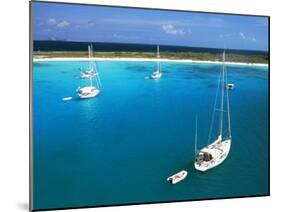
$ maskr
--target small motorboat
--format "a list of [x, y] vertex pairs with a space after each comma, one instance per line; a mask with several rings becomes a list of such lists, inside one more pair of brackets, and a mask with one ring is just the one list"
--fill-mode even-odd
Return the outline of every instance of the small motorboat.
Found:
[[181, 171], [167, 178], [167, 181], [171, 183], [172, 184], [176, 184], [185, 179], [188, 174], [188, 172], [184, 170]]
[[227, 86], [228, 91], [229, 90], [233, 90], [235, 86], [233, 83], [228, 83]]
[[67, 101], [72, 100], [72, 97], [66, 97], [62, 98], [63, 101]]

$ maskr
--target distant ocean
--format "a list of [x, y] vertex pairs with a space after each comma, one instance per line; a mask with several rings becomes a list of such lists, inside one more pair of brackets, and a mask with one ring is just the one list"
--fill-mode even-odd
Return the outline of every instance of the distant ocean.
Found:
[[[156, 46], [147, 44], [139, 44], [117, 43], [107, 43], [99, 42], [95, 43], [87, 42], [60, 41], [59, 41], [34, 41], [34, 51], [87, 51], [87, 46], [90, 44], [94, 44], [95, 51], [110, 52], [115, 51], [138, 52], [156, 52]], [[224, 49], [215, 48], [211, 48], [191, 47], [181, 46], [161, 45], [161, 51], [174, 52], [182, 52], [205, 53], [221, 53]], [[264, 51], [240, 50], [228, 49], [227, 52], [230, 53], [240, 54], [247, 55], [266, 55], [269, 53]]]
[[[219, 166], [205, 173], [194, 170], [194, 149], [195, 117], [198, 116], [198, 145], [201, 149], [206, 145], [219, 74], [221, 66], [217, 64], [172, 63], [168, 62], [161, 63], [163, 75], [160, 80], [146, 80], [145, 77], [150, 75], [157, 65], [152, 62], [100, 61], [97, 63], [103, 88], [100, 95], [93, 99], [79, 100], [76, 93], [77, 86], [89, 85], [88, 80], [79, 79], [80, 67], [87, 67], [87, 61], [45, 61], [43, 62], [34, 62], [33, 72], [34, 144], [34, 208], [39, 209], [136, 203], [234, 197], [256, 195], [267, 195], [269, 190], [268, 180], [268, 141], [269, 137], [268, 118], [268, 67], [227, 65], [229, 83], [235, 83], [235, 89], [230, 92], [230, 106], [232, 129], [232, 145], [228, 158]], [[176, 185], [167, 184], [166, 178], [184, 169], [190, 172], [185, 180]], [[79, 43], [51, 42], [55, 47], [48, 50], [55, 50], [60, 43], [60, 50], [85, 49], [87, 43]], [[99, 44], [97, 48], [110, 50], [121, 49], [122, 44], [114, 46]], [[218, 125], [216, 121], [212, 140], [216, 138]], [[72, 101], [62, 101], [62, 97], [73, 96]], [[152, 47], [147, 46], [143, 47], [139, 46], [139, 50]], [[41, 46], [47, 47], [48, 42], [43, 42]], [[134, 48], [128, 44], [127, 49]]]

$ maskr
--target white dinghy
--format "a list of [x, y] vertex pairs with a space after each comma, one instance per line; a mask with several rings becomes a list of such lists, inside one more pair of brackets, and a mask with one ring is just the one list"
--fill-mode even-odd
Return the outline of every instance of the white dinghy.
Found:
[[181, 171], [167, 178], [167, 181], [171, 183], [172, 184], [176, 184], [185, 179], [188, 174], [188, 172], [184, 170]]
[[[210, 141], [215, 112], [218, 111], [220, 112], [220, 117], [219, 122], [220, 120], [219, 134], [217, 138], [214, 142], [210, 144], [198, 151], [197, 150], [197, 120], [196, 120], [195, 155], [195, 160], [194, 165], [196, 169], [203, 172], [213, 168], [221, 164], [227, 157], [230, 151], [232, 138], [231, 137], [230, 117], [229, 98], [227, 86], [227, 73], [225, 67], [225, 52], [223, 52], [223, 64], [221, 73], [218, 86], [216, 97], [213, 114], [209, 133], [209, 137], [208, 142]], [[225, 134], [223, 134], [224, 117], [224, 113], [227, 113], [227, 123], [228, 127]], [[221, 97], [220, 108], [216, 108], [219, 91], [221, 87]], [[224, 106], [224, 100], [226, 97], [226, 112]]]
[[64, 101], [68, 101], [72, 100], [72, 97], [65, 97], [61, 99]]

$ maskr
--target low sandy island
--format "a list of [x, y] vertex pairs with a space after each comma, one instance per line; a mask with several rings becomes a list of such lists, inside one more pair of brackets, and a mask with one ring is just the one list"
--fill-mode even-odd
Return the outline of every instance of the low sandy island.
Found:
[[[141, 61], [148, 62], [148, 61], [152, 62], [156, 62], [158, 61], [158, 59], [145, 58], [95, 58], [96, 61]], [[223, 62], [219, 61], [205, 61], [197, 60], [177, 59], [167, 59], [161, 58], [163, 59], [159, 59], [160, 62], [171, 62], [194, 63], [199, 63], [216, 64], [220, 64]], [[60, 57], [54, 58], [38, 58], [38, 57], [33, 59], [34, 62], [51, 61], [87, 61], [90, 59], [86, 58], [65, 58], [67, 57], [59, 58]], [[251, 63], [231, 62], [227, 62], [226, 60], [225, 64], [231, 65], [254, 66], [258, 66], [267, 67], [268, 65], [269, 64], [255, 63]]]

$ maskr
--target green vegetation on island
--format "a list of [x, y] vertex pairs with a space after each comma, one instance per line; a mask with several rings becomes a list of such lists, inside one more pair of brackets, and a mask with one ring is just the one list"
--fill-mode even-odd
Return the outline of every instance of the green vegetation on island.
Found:
[[[221, 61], [221, 54], [217, 53], [206, 53], [184, 52], [168, 52], [163, 51], [161, 54], [161, 58], [169, 59], [182, 60], [187, 60], [208, 61]], [[226, 61], [230, 62], [249, 63], [253, 63], [268, 64], [269, 59], [267, 54], [246, 54], [230, 53], [226, 55]], [[151, 59], [156, 58], [156, 54], [153, 52], [94, 52], [94, 56], [98, 58], [149, 58]], [[34, 58], [88, 58], [88, 52], [84, 51], [55, 51], [53, 52], [34, 52], [33, 55]]]

